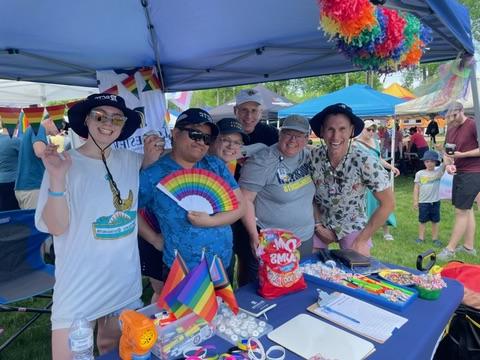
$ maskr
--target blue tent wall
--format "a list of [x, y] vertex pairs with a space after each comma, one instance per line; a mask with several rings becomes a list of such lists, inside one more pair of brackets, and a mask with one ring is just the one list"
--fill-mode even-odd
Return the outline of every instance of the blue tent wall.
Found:
[[405, 102], [405, 100], [379, 92], [366, 85], [355, 84], [345, 88], [304, 102], [280, 111], [278, 116], [281, 118], [293, 114], [297, 114], [309, 117], [313, 116], [327, 106], [337, 103], [344, 103], [351, 107], [355, 114], [359, 116], [386, 116], [395, 114], [395, 105]]

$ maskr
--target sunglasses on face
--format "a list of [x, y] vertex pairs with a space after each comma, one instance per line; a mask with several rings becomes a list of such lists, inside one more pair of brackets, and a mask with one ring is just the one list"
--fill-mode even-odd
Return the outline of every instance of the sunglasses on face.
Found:
[[92, 110], [89, 115], [89, 116], [97, 122], [104, 124], [110, 122], [115, 126], [120, 127], [124, 125], [127, 119], [126, 117], [120, 114], [118, 114], [108, 115], [102, 112], [94, 110]]
[[369, 132], [374, 132], [377, 130], [374, 128], [367, 128], [366, 131]]
[[209, 134], [206, 134], [198, 130], [190, 128], [182, 127], [178, 127], [179, 130], [187, 132], [190, 139], [195, 141], [199, 141], [202, 140], [206, 146], [210, 145], [213, 141], [213, 136]]

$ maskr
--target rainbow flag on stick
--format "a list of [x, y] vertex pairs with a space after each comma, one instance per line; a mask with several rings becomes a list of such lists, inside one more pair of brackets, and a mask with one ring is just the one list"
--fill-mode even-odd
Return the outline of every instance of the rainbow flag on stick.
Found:
[[44, 107], [31, 107], [29, 108], [23, 108], [23, 111], [35, 135], [37, 135], [40, 124], [43, 118], [44, 111]]
[[204, 257], [200, 263], [191, 272], [187, 274], [185, 278], [182, 282], [185, 282], [183, 287], [178, 295], [178, 300], [190, 308], [198, 315], [206, 320], [206, 321], [211, 322], [215, 316], [218, 308], [214, 288], [209, 273], [207, 261]]
[[213, 259], [212, 263], [210, 267], [210, 276], [212, 280], [216, 296], [221, 297], [226, 304], [230, 307], [234, 314], [237, 314], [239, 311], [239, 307], [231, 285], [227, 275], [223, 264], [220, 258], [215, 255]]
[[138, 90], [134, 75], [130, 75], [125, 79], [120, 82], [127, 88], [128, 92], [129, 91], [133, 94], [138, 97]]
[[55, 105], [46, 107], [46, 110], [49, 115], [50, 118], [54, 123], [59, 132], [62, 128], [63, 123], [64, 119], [65, 109], [65, 104], [61, 104], [63, 105]]
[[12, 137], [14, 133], [16, 127], [19, 121], [21, 110], [20, 108], [16, 108], [0, 107], [0, 119], [2, 123], [2, 127], [3, 125], [7, 130], [10, 137]]
[[161, 308], [168, 309], [174, 314], [177, 319], [188, 314], [192, 311], [178, 300], [178, 295], [184, 285], [188, 269], [183, 259], [176, 250], [175, 258], [167, 278], [165, 284], [157, 301], [157, 305]]

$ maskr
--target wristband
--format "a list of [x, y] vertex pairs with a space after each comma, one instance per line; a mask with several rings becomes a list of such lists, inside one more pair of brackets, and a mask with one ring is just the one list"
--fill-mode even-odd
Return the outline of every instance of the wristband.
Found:
[[49, 188], [48, 190], [48, 196], [55, 197], [61, 197], [65, 196], [66, 192], [65, 191], [61, 192], [51, 191]]

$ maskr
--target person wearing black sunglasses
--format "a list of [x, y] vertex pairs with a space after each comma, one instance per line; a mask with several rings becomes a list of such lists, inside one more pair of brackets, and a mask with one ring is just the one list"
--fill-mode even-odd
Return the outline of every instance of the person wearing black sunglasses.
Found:
[[[140, 177], [140, 207], [147, 207], [154, 215], [158, 221], [163, 238], [163, 260], [165, 268], [161, 275], [166, 278], [174, 260], [176, 251], [178, 251], [190, 270], [199, 263], [204, 252], [207, 260], [211, 261], [214, 255], [219, 256], [226, 267], [232, 269], [232, 256], [233, 240], [230, 225], [243, 215], [243, 201], [238, 185], [222, 160], [215, 156], [206, 155], [210, 146], [214, 141], [219, 132], [210, 115], [202, 109], [190, 108], [179, 115], [172, 133], [172, 151], [141, 172]], [[221, 177], [233, 191], [239, 202], [238, 208], [234, 210], [215, 213], [210, 215], [205, 212], [193, 211], [186, 211], [156, 186], [163, 178], [178, 170], [194, 168], [207, 170]], [[140, 223], [140, 234], [147, 235], [154, 230], [144, 223]]]

